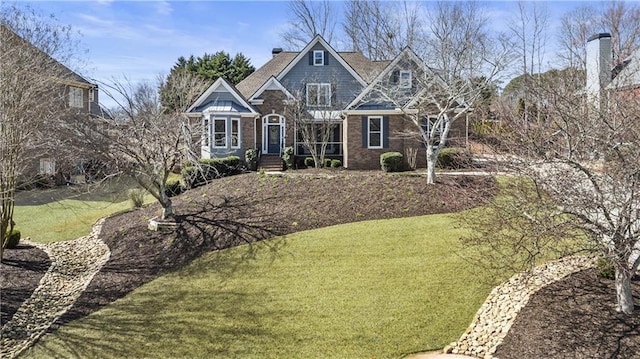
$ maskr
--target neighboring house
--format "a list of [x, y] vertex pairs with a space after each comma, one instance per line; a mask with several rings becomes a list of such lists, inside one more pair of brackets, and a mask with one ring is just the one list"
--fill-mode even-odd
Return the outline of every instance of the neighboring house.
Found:
[[[88, 81], [83, 77], [70, 69], [66, 66], [30, 44], [4, 25], [2, 27], [3, 41], [19, 47], [38, 60], [33, 62], [47, 69], [33, 69], [54, 78], [50, 90], [46, 87], [46, 101], [50, 102], [51, 111], [59, 114], [62, 119], [66, 116], [75, 116], [90, 118], [105, 115], [99, 104], [97, 85]], [[55, 156], [55, 150], [47, 150], [39, 148], [28, 156], [29, 161], [24, 176], [30, 180], [35, 174], [56, 176], [56, 182], [64, 182], [71, 173], [77, 171], [75, 160], [70, 163], [68, 158], [63, 162]]]
[[[221, 78], [215, 81], [187, 110], [187, 116], [201, 120], [203, 131], [201, 154], [203, 158], [223, 157], [234, 154], [243, 158], [245, 150], [257, 148], [263, 156], [280, 156], [285, 146], [293, 146], [297, 162], [308, 156], [293, 119], [287, 117], [286, 101], [305, 101], [308, 113], [319, 123], [329, 121], [334, 124], [328, 145], [326, 157], [340, 159], [345, 167], [351, 169], [380, 169], [380, 154], [392, 151], [407, 153], [409, 149], [418, 150], [418, 167], [426, 166], [424, 146], [419, 138], [402, 135], [410, 131], [419, 132], [416, 126], [407, 116], [418, 113], [412, 107], [419, 92], [415, 71], [431, 71], [410, 49], [406, 49], [391, 61], [371, 61], [358, 52], [337, 52], [319, 34], [299, 52], [287, 52], [273, 48], [273, 58], [236, 86]], [[401, 95], [397, 101], [384, 100], [376, 90], [384, 86], [392, 86]], [[462, 121], [453, 129], [450, 138], [455, 141], [466, 137], [466, 123]], [[430, 123], [426, 115], [423, 126], [428, 127]]]
[[587, 41], [586, 80], [586, 93], [596, 99], [600, 99], [605, 92], [623, 92], [633, 91], [640, 94], [640, 48], [634, 51], [631, 56], [616, 66], [612, 66], [612, 56], [611, 35], [608, 33], [601, 33], [591, 36]]

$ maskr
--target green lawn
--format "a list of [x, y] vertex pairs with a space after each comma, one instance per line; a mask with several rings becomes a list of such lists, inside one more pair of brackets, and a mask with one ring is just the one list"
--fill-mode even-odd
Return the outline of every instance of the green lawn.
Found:
[[[127, 190], [133, 187], [133, 183], [122, 181], [113, 181], [107, 184], [92, 187], [82, 186], [64, 187], [18, 192], [16, 196], [16, 204], [14, 214], [14, 220], [23, 237], [29, 237], [32, 241], [44, 243], [68, 240], [74, 239], [88, 234], [93, 224], [100, 218], [108, 216], [114, 213], [133, 208], [127, 197]], [[153, 201], [152, 197], [147, 194], [144, 201], [148, 203]]]
[[458, 238], [463, 232], [456, 228], [453, 215], [435, 215], [421, 217], [353, 223], [299, 233], [270, 241], [207, 254], [181, 270], [157, 279], [104, 309], [64, 326], [55, 333], [44, 337], [25, 357], [140, 358], [392, 358], [415, 352], [441, 348], [461, 335], [492, 287], [506, 278], [490, 278], [462, 258]]

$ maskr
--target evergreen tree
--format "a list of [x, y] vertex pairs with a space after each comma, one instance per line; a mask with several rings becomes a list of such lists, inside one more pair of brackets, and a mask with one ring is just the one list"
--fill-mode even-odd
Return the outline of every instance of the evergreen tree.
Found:
[[250, 64], [250, 60], [241, 53], [232, 58], [229, 54], [224, 51], [220, 51], [214, 54], [205, 54], [197, 58], [192, 55], [187, 58], [180, 56], [172, 68], [165, 84], [160, 90], [162, 105], [169, 110], [174, 110], [176, 107], [175, 103], [193, 102], [196, 98], [188, 99], [183, 99], [184, 95], [170, 91], [172, 79], [176, 78], [182, 72], [187, 72], [196, 74], [210, 85], [216, 80], [221, 77], [235, 85], [255, 71], [255, 67]]

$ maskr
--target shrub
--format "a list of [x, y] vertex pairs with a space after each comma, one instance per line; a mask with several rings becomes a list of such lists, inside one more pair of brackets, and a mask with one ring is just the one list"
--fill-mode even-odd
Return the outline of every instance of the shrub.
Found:
[[144, 196], [146, 192], [144, 189], [130, 189], [128, 192], [128, 196], [130, 200], [135, 208], [139, 208], [143, 206], [144, 200]]
[[204, 159], [200, 159], [197, 164], [187, 164], [182, 170], [182, 176], [186, 184], [187, 188], [194, 188], [205, 184], [214, 179], [237, 174], [241, 172], [241, 159], [237, 156], [229, 156], [224, 158]]
[[306, 157], [304, 160], [304, 165], [307, 167], [315, 167], [315, 162], [312, 157]]
[[387, 152], [380, 155], [380, 161], [381, 169], [385, 172], [399, 172], [403, 170], [403, 155], [399, 152]]
[[286, 166], [286, 169], [293, 169], [294, 161], [294, 148], [291, 146], [284, 148], [283, 154], [282, 158]]
[[331, 161], [333, 160], [326, 158], [328, 159], [324, 159], [324, 167], [326, 168], [330, 168], [331, 166]]
[[180, 180], [178, 179], [168, 179], [165, 186], [165, 194], [169, 197], [177, 196], [177, 195], [181, 194], [184, 190], [183, 186]]
[[331, 167], [334, 168], [338, 168], [342, 166], [342, 162], [341, 161], [337, 159], [333, 159], [332, 161], [331, 159]]
[[454, 169], [467, 168], [471, 163], [471, 156], [466, 150], [458, 148], [445, 148], [440, 151], [436, 165], [440, 168], [445, 169]]
[[245, 151], [245, 160], [248, 170], [253, 171], [257, 171], [259, 153], [257, 149], [249, 149]]
[[21, 238], [21, 232], [18, 230], [14, 228], [11, 232], [6, 239], [7, 243], [6, 244], [6, 248], [11, 249], [16, 248]]
[[614, 280], [615, 278], [615, 269], [612, 262], [609, 260], [604, 258], [600, 258], [596, 263], [596, 268], [600, 276], [604, 278]]

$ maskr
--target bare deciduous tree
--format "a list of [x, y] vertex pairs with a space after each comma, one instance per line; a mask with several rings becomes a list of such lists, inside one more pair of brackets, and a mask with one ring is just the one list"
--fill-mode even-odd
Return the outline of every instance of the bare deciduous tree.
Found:
[[74, 54], [74, 44], [69, 27], [59, 25], [53, 20], [44, 18], [29, 8], [6, 5], [0, 8], [0, 259], [2, 258], [8, 233], [13, 230], [14, 195], [18, 181], [29, 182], [35, 174], [29, 168], [37, 158], [47, 154], [51, 149], [51, 134], [63, 118], [72, 115], [65, 103], [66, 96], [65, 87], [70, 71], [57, 63], [54, 57], [63, 62], [68, 61]]
[[341, 104], [337, 103], [334, 95], [335, 91], [336, 82], [318, 84], [316, 80], [312, 80], [314, 86], [318, 86], [311, 89], [309, 87], [291, 92], [294, 97], [285, 101], [285, 112], [289, 118], [293, 121], [296, 132], [297, 139], [309, 153], [313, 159], [316, 168], [321, 168], [324, 164], [324, 160], [330, 143], [341, 120], [339, 113], [342, 108]]
[[576, 83], [583, 80], [578, 71], [564, 71], [552, 82], [532, 84], [531, 93], [542, 106], [538, 109], [541, 113], [536, 122], [523, 126], [516, 113], [504, 113], [503, 141], [517, 157], [511, 157], [508, 164], [522, 179], [519, 186], [512, 186], [507, 198], [497, 199], [486, 213], [492, 215], [479, 226], [469, 244], [480, 244], [493, 253], [493, 257], [510, 258], [513, 262], [531, 266], [551, 251], [562, 254], [578, 251], [595, 252], [612, 262], [615, 269], [617, 309], [626, 314], [633, 313], [634, 306], [630, 283], [640, 264], [640, 98], [637, 91], [611, 92], [605, 107], [576, 91]]
[[281, 38], [288, 47], [293, 50], [299, 50], [304, 46], [317, 34], [321, 35], [328, 43], [332, 44], [335, 39], [335, 29], [337, 22], [337, 14], [333, 3], [328, 0], [315, 1], [307, 0], [291, 0], [288, 7], [290, 20], [289, 23], [289, 29], [281, 34]]
[[634, 3], [621, 1], [613, 1], [611, 2], [603, 2], [600, 6], [588, 5], [582, 6], [570, 11], [562, 17], [561, 28], [559, 37], [561, 48], [560, 59], [565, 66], [584, 69], [586, 58], [586, 45], [588, 37], [599, 32], [606, 32], [612, 34], [612, 48], [613, 56], [612, 65], [616, 66], [629, 57], [633, 51], [640, 46], [640, 6]]
[[392, 2], [356, 0], [352, 0], [346, 3], [345, 19], [342, 25], [348, 42], [347, 46], [353, 51], [358, 51], [373, 61], [392, 59], [406, 47], [410, 47], [416, 51], [422, 52], [422, 37], [421, 18], [422, 6], [416, 2]]
[[[463, 119], [471, 112], [473, 105], [483, 99], [488, 89], [492, 88], [503, 73], [511, 59], [511, 49], [506, 39], [498, 34], [494, 36], [487, 28], [487, 19], [476, 3], [446, 2], [438, 2], [430, 11], [428, 17], [428, 30], [427, 53], [431, 56], [424, 61], [418, 60], [412, 62], [418, 67], [412, 69], [412, 85], [409, 92], [396, 84], [391, 84], [385, 79], [379, 79], [372, 94], [382, 101], [393, 104], [395, 108], [403, 109], [408, 118], [414, 123], [426, 147], [427, 165], [427, 184], [434, 184], [436, 175], [435, 168], [439, 152], [447, 145], [448, 137], [454, 123]], [[403, 53], [413, 56], [409, 49]], [[425, 62], [431, 65], [426, 67]]]
[[[190, 122], [184, 113], [190, 104], [188, 101], [203, 92], [207, 84], [195, 75], [187, 72], [181, 72], [173, 76], [169, 84], [165, 78], [160, 77], [157, 84], [143, 83], [134, 85], [126, 81], [103, 85], [104, 93], [113, 99], [117, 104], [108, 117], [98, 118], [90, 127], [77, 123], [73, 129], [78, 132], [81, 142], [77, 144], [79, 148], [91, 149], [93, 155], [101, 159], [119, 173], [133, 177], [139, 185], [151, 194], [163, 208], [161, 218], [165, 219], [173, 215], [172, 202], [166, 191], [168, 178], [177, 165], [181, 163], [187, 154], [191, 135]], [[180, 93], [181, 103], [174, 103], [175, 109], [170, 110], [161, 106], [159, 92], [162, 88]]]

